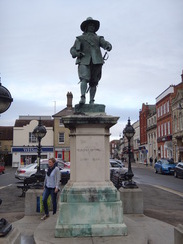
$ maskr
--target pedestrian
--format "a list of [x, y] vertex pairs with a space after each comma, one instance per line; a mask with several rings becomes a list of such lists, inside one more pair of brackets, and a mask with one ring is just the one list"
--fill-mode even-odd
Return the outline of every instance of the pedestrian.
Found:
[[[80, 104], [85, 104], [86, 98], [85, 100], [85, 95], [88, 90], [90, 90], [90, 104], [93, 104], [97, 86], [100, 79], [101, 79], [102, 69], [102, 65], [104, 64], [105, 56], [107, 55], [102, 56], [100, 48], [101, 46], [104, 50], [111, 51], [112, 47], [110, 43], [105, 40], [103, 36], [98, 36], [96, 33], [100, 26], [100, 22], [89, 17], [84, 21], [82, 22], [80, 27], [83, 32], [83, 34], [77, 37], [73, 46], [70, 50], [70, 52], [73, 58], [77, 58], [75, 63], [78, 64], [78, 71], [80, 82], [81, 97]], [[89, 82], [89, 87], [86, 86]]]
[[50, 158], [48, 162], [48, 169], [45, 178], [44, 184], [43, 199], [42, 198], [45, 214], [41, 219], [44, 220], [49, 217], [49, 213], [47, 201], [47, 200], [50, 194], [51, 196], [53, 207], [53, 214], [56, 214], [57, 206], [57, 194], [59, 190], [60, 178], [60, 171], [58, 167], [56, 166], [56, 162], [55, 158]]
[[150, 166], [152, 166], [153, 160], [152, 156], [151, 158], [150, 156]]

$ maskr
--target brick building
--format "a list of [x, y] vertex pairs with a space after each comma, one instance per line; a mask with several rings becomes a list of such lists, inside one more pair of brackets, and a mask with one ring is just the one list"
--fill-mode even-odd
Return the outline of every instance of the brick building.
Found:
[[13, 126], [0, 126], [0, 162], [4, 162], [6, 166], [7, 165], [11, 165], [12, 161], [11, 146], [12, 148], [13, 142]]
[[182, 136], [183, 134], [182, 129], [183, 131], [182, 124], [183, 118], [182, 111], [178, 109], [178, 105], [181, 105], [182, 100], [183, 80], [183, 73], [182, 76], [182, 82], [177, 85], [172, 85], [170, 86], [156, 98], [157, 121], [157, 133], [158, 153], [158, 157], [161, 158], [174, 158], [175, 161], [178, 161], [178, 157], [182, 155], [183, 157], [182, 153], [178, 153], [177, 150], [182, 151]]
[[183, 73], [182, 71], [181, 79], [182, 77], [182, 82], [175, 86], [174, 93], [172, 96], [172, 139], [173, 155], [174, 162], [183, 161]]
[[150, 113], [155, 110], [155, 105], [149, 105], [146, 103], [145, 105], [143, 102], [142, 107], [142, 108], [139, 113], [140, 129], [140, 140], [139, 153], [139, 157], [140, 155], [139, 161], [145, 163], [147, 162], [148, 144], [147, 137], [147, 118]]
[[156, 98], [156, 102], [157, 120], [157, 138], [158, 154], [158, 158], [172, 158], [173, 154], [172, 153], [172, 126], [171, 107], [172, 95], [174, 92], [174, 87], [175, 86], [171, 85]]
[[120, 159], [121, 158], [120, 145], [120, 140], [112, 140], [110, 143], [110, 158], [116, 158]]

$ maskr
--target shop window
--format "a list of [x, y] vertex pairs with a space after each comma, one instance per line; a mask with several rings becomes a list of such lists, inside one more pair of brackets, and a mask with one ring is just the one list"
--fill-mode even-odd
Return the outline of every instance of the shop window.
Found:
[[58, 152], [58, 158], [63, 159], [63, 153], [62, 152]]

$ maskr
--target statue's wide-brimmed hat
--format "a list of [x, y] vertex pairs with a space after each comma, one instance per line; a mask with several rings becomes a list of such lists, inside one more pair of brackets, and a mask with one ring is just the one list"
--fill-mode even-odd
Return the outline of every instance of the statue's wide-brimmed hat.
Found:
[[98, 20], [94, 20], [92, 17], [88, 17], [85, 21], [82, 22], [80, 27], [82, 31], [85, 31], [87, 26], [88, 26], [89, 22], [90, 23], [94, 24], [95, 28], [95, 32], [99, 29], [100, 25], [100, 22]]

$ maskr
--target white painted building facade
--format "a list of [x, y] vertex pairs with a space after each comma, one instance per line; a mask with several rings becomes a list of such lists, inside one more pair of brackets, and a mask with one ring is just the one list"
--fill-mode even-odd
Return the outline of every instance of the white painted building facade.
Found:
[[44, 158], [49, 158], [54, 156], [53, 135], [53, 121], [50, 116], [19, 116], [19, 120], [16, 120], [15, 125], [13, 129], [13, 137], [12, 158], [12, 167], [17, 167], [26, 165], [34, 162], [37, 158], [37, 147], [38, 143], [37, 140], [32, 133], [34, 129], [38, 124], [38, 120], [41, 118], [42, 123], [46, 128], [47, 133], [46, 133], [45, 137], [42, 138], [41, 143], [42, 148], [41, 149], [41, 157]]

